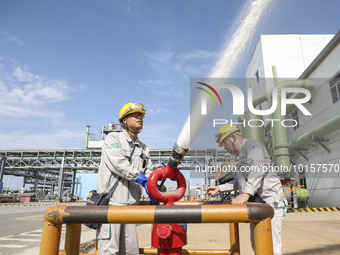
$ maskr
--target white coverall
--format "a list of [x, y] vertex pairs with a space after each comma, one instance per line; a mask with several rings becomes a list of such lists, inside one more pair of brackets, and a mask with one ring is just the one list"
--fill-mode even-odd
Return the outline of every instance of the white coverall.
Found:
[[[152, 163], [150, 157], [150, 150], [146, 145], [137, 139], [134, 143], [124, 129], [122, 132], [112, 132], [107, 135], [102, 149], [101, 160], [98, 172], [97, 189], [97, 193], [108, 193], [118, 178], [121, 177], [117, 187], [110, 199], [109, 205], [113, 205], [117, 206], [138, 204], [140, 200], [142, 192], [142, 186], [134, 182], [140, 173], [149, 176], [152, 170]], [[139, 254], [139, 248], [135, 224], [102, 224], [97, 231], [98, 247], [98, 255], [128, 254], [129, 255]]]
[[[234, 180], [228, 183], [220, 185], [219, 186], [221, 192], [227, 191], [238, 190], [242, 193], [247, 193], [253, 196], [256, 193], [268, 204], [274, 208], [274, 216], [271, 222], [274, 254], [277, 255], [282, 254], [281, 251], [282, 244], [281, 239], [281, 227], [284, 216], [287, 203], [280, 180], [276, 174], [270, 167], [271, 165], [271, 160], [265, 147], [259, 142], [255, 140], [251, 140], [243, 139], [241, 151], [238, 156], [236, 176]], [[254, 248], [253, 235], [253, 227], [251, 223], [251, 240]]]

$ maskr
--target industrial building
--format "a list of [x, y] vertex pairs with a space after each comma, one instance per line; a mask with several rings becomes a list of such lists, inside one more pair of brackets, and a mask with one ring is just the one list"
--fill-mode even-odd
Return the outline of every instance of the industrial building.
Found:
[[[274, 86], [274, 74], [279, 81], [309, 79], [315, 84], [309, 102], [304, 105], [311, 114], [307, 116], [297, 109], [288, 114], [285, 118], [296, 120], [297, 126], [286, 128], [292, 175], [295, 178], [304, 177], [306, 184], [306, 188], [310, 191], [309, 206], [339, 206], [340, 198], [337, 194], [340, 192], [340, 186], [338, 180], [340, 175], [340, 63], [340, 31], [334, 35], [314, 35], [280, 34], [261, 35], [259, 39], [246, 73], [248, 86], [252, 88], [254, 98], [271, 91]], [[257, 107], [260, 109], [268, 109], [268, 103], [264, 102]], [[276, 74], [272, 69], [276, 65]]]
[[[98, 171], [101, 155], [101, 147], [92, 147], [87, 149], [67, 150], [52, 150], [8, 151], [0, 151], [0, 181], [1, 183], [4, 175], [22, 176], [24, 179], [23, 185], [28, 184], [33, 185], [34, 194], [40, 191], [49, 192], [51, 199], [65, 200], [69, 197], [77, 196], [86, 197], [91, 189], [96, 189], [96, 172]], [[205, 165], [207, 161], [215, 164], [223, 162], [227, 155], [226, 151], [214, 149], [193, 149], [186, 154], [178, 169], [186, 170], [195, 169], [195, 165]], [[150, 149], [150, 156], [154, 166], [166, 164], [170, 156], [172, 149]], [[102, 146], [103, 140], [95, 141], [96, 146]], [[118, 131], [113, 128], [107, 128], [110, 132]], [[186, 196], [190, 195], [189, 190]]]

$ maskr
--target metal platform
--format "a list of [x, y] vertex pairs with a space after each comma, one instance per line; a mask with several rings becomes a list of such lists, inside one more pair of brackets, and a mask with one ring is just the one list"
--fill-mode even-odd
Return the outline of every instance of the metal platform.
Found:
[[[75, 183], [75, 178], [76, 172], [90, 172], [97, 173], [101, 158], [101, 149], [88, 150], [82, 149], [66, 149], [64, 150], [33, 150], [11, 151], [0, 151], [0, 183], [4, 174], [5, 175], [24, 176], [24, 184], [33, 184], [36, 186], [40, 185], [52, 187], [56, 185], [63, 185], [64, 189], [75, 188], [71, 185]], [[198, 166], [202, 167], [206, 166], [219, 165], [224, 162], [229, 155], [225, 150], [209, 149], [190, 149], [178, 167], [182, 170], [193, 170]], [[150, 151], [151, 159], [154, 167], [161, 165], [166, 165], [172, 150], [172, 149], [154, 149]]]

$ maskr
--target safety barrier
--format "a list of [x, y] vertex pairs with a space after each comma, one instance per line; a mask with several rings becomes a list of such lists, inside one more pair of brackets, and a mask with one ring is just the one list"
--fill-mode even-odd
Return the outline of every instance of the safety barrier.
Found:
[[340, 207], [316, 207], [314, 208], [289, 208], [287, 209], [287, 213], [300, 212], [327, 212], [336, 211], [340, 211]]
[[[66, 224], [65, 246], [63, 254], [70, 255], [79, 255], [81, 228], [81, 223], [123, 223], [121, 224], [165, 223], [230, 223], [230, 242], [231, 248], [228, 250], [183, 250], [183, 254], [240, 254], [239, 233], [238, 223], [254, 223], [254, 244], [255, 254], [262, 255], [273, 254], [271, 226], [271, 219], [274, 214], [272, 207], [266, 204], [250, 203], [239, 205], [233, 205], [226, 203], [222, 203], [218, 204], [210, 202], [204, 202], [201, 204], [187, 202], [182, 204], [168, 206], [160, 205], [112, 206], [99, 206], [95, 207], [77, 206], [57, 206], [48, 208], [45, 212], [43, 231], [40, 250], [40, 255], [58, 255], [61, 235], [62, 224]], [[143, 254], [157, 254], [157, 249], [148, 248], [144, 248], [139, 250]]]
[[10, 203], [14, 204], [12, 203], [19, 203], [20, 201], [19, 200], [9, 199], [7, 200], [0, 200], [0, 204]]

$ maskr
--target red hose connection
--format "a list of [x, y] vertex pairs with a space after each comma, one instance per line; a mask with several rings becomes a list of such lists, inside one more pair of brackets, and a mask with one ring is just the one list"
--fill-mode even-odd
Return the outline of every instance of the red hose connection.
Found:
[[[148, 191], [151, 198], [158, 202], [162, 202], [166, 205], [173, 205], [175, 201], [180, 200], [183, 196], [185, 192], [186, 188], [186, 182], [184, 177], [182, 173], [177, 168], [173, 168], [167, 165], [168, 166], [160, 166], [155, 169], [150, 175], [148, 179], [147, 186]], [[160, 192], [157, 185], [157, 182], [167, 180], [165, 179], [169, 178], [173, 181], [177, 181], [177, 190], [173, 192]]]

